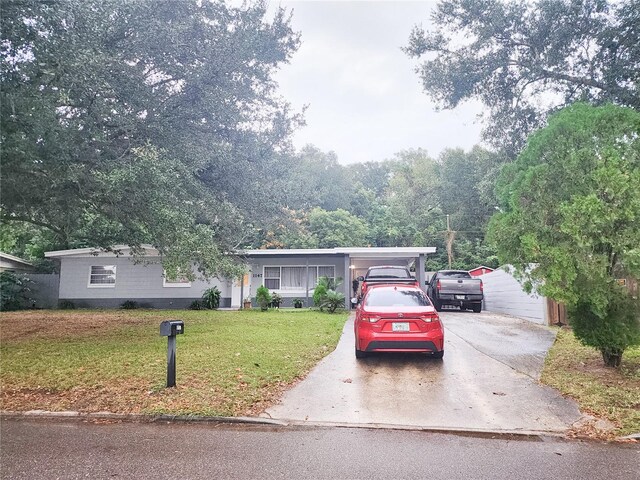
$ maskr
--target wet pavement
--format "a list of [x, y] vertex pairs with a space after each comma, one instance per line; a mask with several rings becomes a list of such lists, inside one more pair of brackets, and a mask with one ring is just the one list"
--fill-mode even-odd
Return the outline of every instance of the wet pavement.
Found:
[[558, 392], [537, 382], [545, 354], [556, 336], [551, 329], [500, 314], [447, 311], [441, 313], [445, 329], [445, 356], [443, 362], [421, 354], [376, 354], [362, 360], [356, 360], [354, 354], [353, 318], [346, 323], [342, 337], [335, 351], [324, 359], [302, 382], [285, 394], [281, 402], [266, 411], [263, 416], [284, 421], [356, 424], [401, 425], [446, 429], [551, 432], [562, 432], [582, 417], [575, 403], [562, 397]]
[[0, 423], [1, 454], [0, 477], [13, 480], [86, 479], [315, 479], [407, 479], [440, 478], [461, 480], [486, 479], [529, 479], [542, 480], [573, 479], [637, 479], [640, 451], [637, 445], [624, 445], [570, 441], [548, 437], [529, 437], [517, 439], [448, 435], [429, 432], [373, 429], [282, 427], [176, 424], [139, 424], [131, 423], [95, 424], [76, 421], [40, 421], [24, 418], [19, 420], [3, 419]]

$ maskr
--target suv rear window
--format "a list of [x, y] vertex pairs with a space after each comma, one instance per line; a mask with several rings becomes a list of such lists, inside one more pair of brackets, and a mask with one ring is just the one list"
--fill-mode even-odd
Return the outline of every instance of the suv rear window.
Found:
[[408, 278], [412, 278], [407, 274], [407, 270], [400, 268], [377, 268], [369, 270], [366, 277], [367, 279], [388, 278], [401, 278], [405, 279]]
[[390, 288], [376, 288], [368, 292], [364, 304], [367, 306], [404, 306], [408, 307], [413, 306], [432, 306], [425, 294], [418, 290], [414, 290]]

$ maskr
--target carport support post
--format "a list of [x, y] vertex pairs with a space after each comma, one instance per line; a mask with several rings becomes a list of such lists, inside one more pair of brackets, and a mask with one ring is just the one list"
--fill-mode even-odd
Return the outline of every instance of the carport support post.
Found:
[[419, 254], [417, 263], [416, 268], [416, 280], [418, 281], [420, 288], [424, 291], [426, 291], [425, 284], [425, 254]]
[[176, 335], [168, 335], [167, 366], [167, 388], [176, 386]]
[[350, 259], [350, 255], [345, 253], [344, 258], [344, 273], [343, 286], [345, 297], [345, 307], [348, 311], [351, 307], [350, 301], [351, 295], [351, 280]]

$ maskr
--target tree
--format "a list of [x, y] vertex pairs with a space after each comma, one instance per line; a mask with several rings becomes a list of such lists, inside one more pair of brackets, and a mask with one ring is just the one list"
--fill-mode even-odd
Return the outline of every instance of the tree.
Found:
[[532, 135], [523, 151], [514, 163], [507, 166], [501, 176], [497, 189], [503, 211], [491, 219], [490, 235], [497, 246], [500, 260], [514, 265], [529, 290], [535, 286], [544, 295], [567, 304], [570, 319], [577, 337], [584, 343], [600, 350], [606, 365], [618, 366], [625, 348], [640, 344], [640, 302], [619, 285], [618, 279], [640, 276], [640, 113], [631, 109], [610, 105], [595, 107], [580, 103], [566, 108], [550, 118], [548, 126]]
[[469, 99], [480, 99], [487, 109], [488, 125], [484, 133], [496, 147], [518, 152], [530, 132], [542, 125], [548, 113], [578, 100], [596, 103], [611, 102], [640, 109], [640, 3], [636, 0], [611, 1], [601, 0], [566, 1], [562, 0], [538, 0], [534, 2], [491, 0], [442, 0], [432, 16], [434, 27], [428, 32], [418, 25], [413, 29], [406, 52], [414, 58], [427, 58], [417, 69], [426, 92], [443, 108], [452, 108]]
[[320, 208], [314, 208], [309, 214], [309, 230], [317, 242], [318, 248], [351, 247], [357, 247], [366, 246], [368, 234], [368, 227], [364, 222], [347, 211], [342, 209], [334, 211], [326, 211]]
[[277, 173], [283, 162], [280, 153], [288, 148], [287, 136], [299, 119], [290, 113], [288, 105], [278, 97], [272, 75], [279, 65], [287, 61], [299, 43], [298, 35], [291, 31], [286, 13], [280, 8], [270, 22], [266, 17], [266, 6], [262, 1], [235, 8], [223, 2], [182, 1], [178, 2], [107, 0], [72, 0], [56, 2], [25, 1], [3, 3], [1, 46], [2, 194], [0, 213], [3, 222], [24, 222], [44, 228], [54, 234], [58, 248], [86, 246], [110, 247], [118, 242], [136, 246], [146, 242], [155, 244], [169, 261], [187, 266], [191, 261], [202, 262], [204, 274], [226, 274], [236, 266], [227, 257], [253, 225], [277, 211], [277, 197], [272, 203], [254, 187]]
[[443, 214], [440, 208], [439, 194], [439, 164], [427, 154], [426, 150], [419, 149], [399, 152], [395, 157], [395, 162], [392, 166], [392, 173], [388, 189], [387, 203], [388, 207], [384, 213], [384, 223], [386, 227], [386, 242], [388, 246], [422, 246], [433, 243], [443, 229]]
[[331, 151], [326, 153], [312, 145], [306, 145], [298, 154], [294, 156], [290, 171], [285, 174], [286, 184], [286, 193], [284, 203], [286, 207], [297, 210], [301, 209], [308, 211], [316, 206], [325, 210], [332, 211], [339, 209], [348, 209], [350, 205], [352, 186], [350, 171], [338, 163], [337, 155]]

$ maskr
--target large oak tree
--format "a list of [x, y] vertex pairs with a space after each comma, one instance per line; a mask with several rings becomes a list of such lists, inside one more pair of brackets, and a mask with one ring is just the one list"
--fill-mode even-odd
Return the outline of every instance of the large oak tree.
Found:
[[484, 133], [494, 146], [517, 154], [530, 132], [542, 126], [548, 114], [577, 100], [598, 104], [609, 102], [640, 109], [640, 2], [636, 0], [611, 1], [603, 0], [537, 0], [533, 2], [522, 0], [441, 0], [432, 16], [433, 26], [427, 29], [417, 25], [412, 32], [406, 52], [411, 56], [423, 60], [417, 70], [427, 93], [442, 108], [453, 108], [467, 100], [478, 99], [485, 105], [488, 123]]
[[250, 226], [276, 212], [277, 206], [255, 188], [275, 173], [288, 146], [287, 136], [299, 118], [289, 112], [288, 104], [278, 96], [272, 74], [296, 50], [300, 38], [290, 28], [288, 15], [280, 9], [269, 19], [262, 1], [235, 8], [222, 1], [66, 0], [53, 2], [33, 1], [3, 2], [1, 46], [2, 194], [0, 214], [5, 225], [23, 221], [51, 231], [57, 247], [155, 244], [174, 262], [198, 261], [210, 275], [225, 267], [226, 254], [241, 243]]

